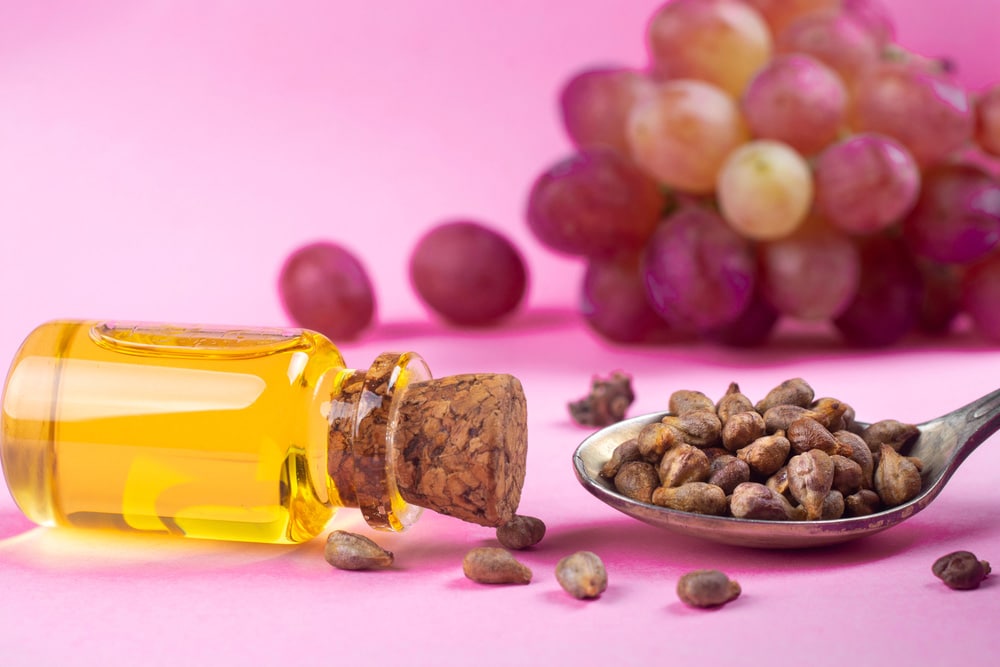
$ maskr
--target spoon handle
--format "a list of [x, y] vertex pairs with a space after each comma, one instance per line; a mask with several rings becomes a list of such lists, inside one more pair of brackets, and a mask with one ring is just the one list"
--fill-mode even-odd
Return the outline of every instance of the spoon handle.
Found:
[[960, 446], [953, 462], [956, 466], [962, 461], [975, 449], [1000, 429], [1000, 388], [943, 417], [941, 421], [947, 421], [955, 430]]

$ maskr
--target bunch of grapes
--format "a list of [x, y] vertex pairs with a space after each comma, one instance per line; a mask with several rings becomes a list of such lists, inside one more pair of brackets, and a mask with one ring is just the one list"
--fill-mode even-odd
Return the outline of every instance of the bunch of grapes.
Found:
[[984, 91], [967, 91], [954, 80], [949, 62], [919, 56], [896, 46], [891, 17], [878, 0], [675, 0], [662, 5], [650, 18], [646, 35], [650, 63], [644, 68], [613, 67], [586, 69], [567, 80], [559, 97], [564, 125], [575, 152], [539, 174], [528, 197], [527, 222], [537, 239], [556, 252], [582, 257], [588, 263], [581, 288], [581, 313], [596, 332], [615, 342], [655, 342], [702, 338], [734, 346], [763, 343], [781, 319], [831, 323], [847, 343], [858, 346], [889, 346], [914, 331], [946, 335], [962, 312], [986, 338], [1000, 340], [1000, 117], [1000, 84]]

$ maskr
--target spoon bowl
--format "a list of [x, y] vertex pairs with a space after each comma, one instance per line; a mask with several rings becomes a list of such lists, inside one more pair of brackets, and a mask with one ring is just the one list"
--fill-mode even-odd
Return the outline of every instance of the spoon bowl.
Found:
[[613, 508], [642, 521], [674, 532], [721, 543], [758, 548], [802, 548], [824, 546], [850, 541], [888, 529], [913, 516], [931, 503], [967, 456], [1000, 428], [1000, 389], [961, 408], [918, 425], [920, 434], [905, 454], [921, 458], [923, 463], [921, 492], [909, 502], [866, 516], [817, 521], [768, 521], [696, 514], [667, 508], [631, 499], [617, 492], [611, 482], [599, 476], [600, 469], [618, 445], [636, 436], [645, 425], [660, 420], [667, 412], [646, 414], [625, 420], [599, 430], [584, 440], [573, 453], [573, 464], [577, 478], [586, 490]]

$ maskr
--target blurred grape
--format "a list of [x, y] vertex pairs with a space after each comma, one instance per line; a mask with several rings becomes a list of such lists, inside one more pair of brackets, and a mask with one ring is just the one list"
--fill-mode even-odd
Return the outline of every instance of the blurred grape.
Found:
[[601, 336], [610, 341], [624, 343], [660, 343], [681, 339], [681, 335], [672, 329], [653, 309], [648, 300], [644, 283], [640, 272], [638, 258], [623, 258], [617, 261], [603, 260], [593, 260], [588, 263], [582, 282], [580, 311], [586, 323]]
[[436, 226], [419, 239], [410, 256], [410, 280], [417, 294], [432, 311], [450, 323], [463, 326], [480, 326], [495, 323], [515, 310], [524, 298], [527, 282], [527, 273], [521, 255], [507, 238], [480, 223], [472, 221], [453, 221]]
[[967, 268], [961, 284], [963, 310], [969, 314], [977, 330], [986, 337], [995, 341], [1000, 341], [1000, 252], [996, 252]]
[[859, 347], [884, 347], [897, 342], [914, 330], [919, 319], [923, 296], [922, 277], [917, 264], [902, 240], [886, 235], [876, 235], [858, 240], [861, 260], [861, 273], [859, 287], [855, 297], [843, 312], [833, 320], [834, 325], [848, 344]]
[[561, 91], [559, 99], [564, 128], [574, 144], [580, 148], [598, 145], [609, 146], [627, 155], [629, 151], [625, 130], [628, 114], [637, 101], [651, 92], [655, 84], [644, 74], [634, 70], [623, 68], [596, 68], [579, 72], [567, 81]]
[[632, 155], [641, 168], [665, 185], [683, 191], [698, 194], [707, 194], [713, 190], [719, 169], [730, 152], [748, 139], [747, 131], [735, 101], [715, 86], [695, 80], [678, 80], [665, 83], [650, 97], [639, 103], [631, 112], [628, 123], [627, 134]]
[[804, 16], [793, 23], [776, 37], [776, 50], [782, 54], [798, 53], [808, 55], [822, 62], [835, 71], [849, 88], [853, 86], [863, 72], [879, 61], [880, 47], [876, 38], [853, 16], [838, 12], [823, 12]]
[[836, 73], [818, 61], [806, 55], [792, 54], [776, 57], [752, 79], [742, 99], [741, 107], [751, 132], [755, 137], [782, 141], [806, 156], [816, 153], [836, 139], [844, 121], [848, 97], [846, 89]]
[[768, 140], [755, 140], [744, 145], [731, 153], [719, 173], [717, 192], [719, 206], [725, 220], [740, 234], [753, 240], [772, 240], [788, 235], [803, 222], [811, 206], [813, 197], [813, 182], [809, 166], [801, 155], [784, 143]]
[[641, 260], [641, 268], [650, 304], [672, 327], [684, 331], [702, 332], [717, 328], [737, 318], [749, 304], [754, 289], [756, 268], [753, 253], [749, 243], [733, 231], [715, 212], [703, 208], [687, 207], [674, 212], [657, 229], [644, 250]]
[[992, 155], [1000, 157], [1000, 83], [989, 88], [976, 98], [975, 104], [976, 112], [976, 133], [975, 137], [978, 144], [984, 151]]
[[764, 18], [773, 34], [777, 35], [781, 33], [793, 22], [805, 16], [839, 7], [841, 0], [742, 0], [747, 4], [756, 8]]
[[817, 208], [831, 224], [851, 234], [867, 234], [887, 228], [900, 220], [915, 205], [920, 189], [920, 171], [911, 155], [901, 144], [884, 135], [866, 133], [851, 136], [827, 148], [817, 159], [814, 165]]
[[903, 222], [903, 235], [917, 254], [939, 262], [966, 263], [981, 258], [1000, 244], [1000, 183], [984, 171], [971, 165], [955, 163], [939, 165], [925, 171], [920, 195], [915, 206]]
[[590, 147], [570, 156], [544, 172], [535, 181], [529, 194], [526, 214], [528, 225], [539, 241], [549, 248], [565, 254], [592, 257], [610, 257], [640, 249], [656, 227], [666, 203], [665, 197], [655, 182], [638, 168], [629, 158], [607, 147]]
[[857, 131], [881, 133], [897, 139], [908, 149], [921, 167], [932, 165], [968, 143], [973, 135], [973, 118], [969, 98], [965, 91], [955, 83], [921, 68], [902, 63], [887, 62], [867, 70], [856, 86], [853, 113], [853, 123]]
[[842, 0], [842, 11], [862, 25], [875, 39], [879, 48], [893, 42], [895, 38], [895, 26], [890, 12], [881, 0]]
[[753, 8], [735, 0], [676, 0], [663, 4], [653, 15], [647, 28], [647, 39], [653, 68], [658, 77], [665, 79], [697, 79], [712, 83], [733, 96], [740, 95], [754, 72], [766, 63], [772, 52], [771, 35], [763, 19]]
[[760, 289], [766, 300], [781, 313], [801, 320], [818, 321], [830, 319], [840, 314], [856, 294], [860, 279], [860, 257], [854, 244], [846, 235], [829, 227], [818, 220], [811, 220], [789, 236], [779, 240], [761, 243], [758, 248]]
[[370, 325], [375, 313], [375, 299], [372, 285], [366, 270], [354, 254], [342, 246], [328, 242], [316, 242], [301, 247], [292, 252], [281, 267], [278, 282], [279, 297], [286, 313], [297, 326], [321, 332], [335, 342], [354, 339]]
[[704, 333], [705, 339], [730, 347], [745, 348], [756, 347], [765, 344], [773, 333], [780, 319], [780, 315], [770, 303], [761, 295], [760, 290], [755, 290], [750, 301], [741, 314], [734, 320], [721, 326]]
[[917, 260], [923, 282], [923, 298], [918, 323], [919, 330], [927, 334], [939, 336], [948, 334], [961, 310], [961, 272], [957, 266], [924, 260]]

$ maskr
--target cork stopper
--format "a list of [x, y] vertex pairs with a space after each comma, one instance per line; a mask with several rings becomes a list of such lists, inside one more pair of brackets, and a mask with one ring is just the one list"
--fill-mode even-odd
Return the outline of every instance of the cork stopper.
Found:
[[510, 521], [518, 507], [525, 474], [527, 444], [526, 431], [526, 402], [520, 382], [513, 376], [501, 374], [465, 374], [414, 383], [408, 386], [399, 405], [392, 456], [399, 494], [409, 503], [484, 526], [498, 526]]

